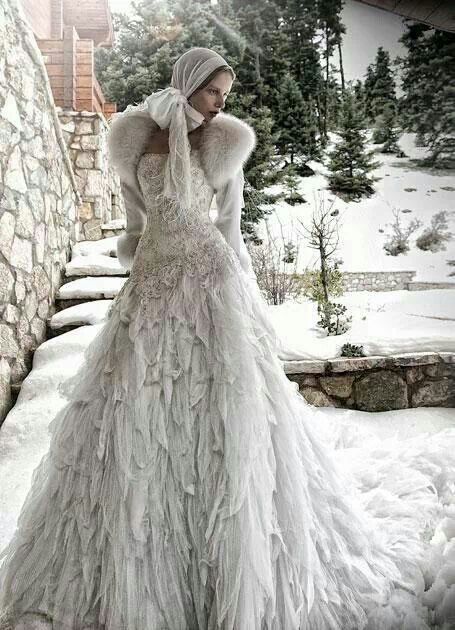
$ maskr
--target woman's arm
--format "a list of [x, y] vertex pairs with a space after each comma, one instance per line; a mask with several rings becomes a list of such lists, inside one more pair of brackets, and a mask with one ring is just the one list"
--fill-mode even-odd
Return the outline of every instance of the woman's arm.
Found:
[[244, 204], [243, 194], [244, 182], [243, 168], [241, 168], [222, 186], [216, 190], [217, 217], [213, 222], [223, 235], [228, 244], [234, 249], [245, 272], [253, 278], [256, 278], [253, 269], [250, 255], [245, 244], [241, 230], [241, 211]]

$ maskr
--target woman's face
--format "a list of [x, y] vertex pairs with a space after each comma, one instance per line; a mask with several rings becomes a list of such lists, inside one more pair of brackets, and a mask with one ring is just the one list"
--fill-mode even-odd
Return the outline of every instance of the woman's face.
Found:
[[190, 96], [189, 101], [190, 105], [204, 116], [204, 125], [214, 118], [224, 108], [226, 99], [231, 89], [233, 81], [231, 74], [227, 71], [220, 71], [204, 88], [197, 90]]

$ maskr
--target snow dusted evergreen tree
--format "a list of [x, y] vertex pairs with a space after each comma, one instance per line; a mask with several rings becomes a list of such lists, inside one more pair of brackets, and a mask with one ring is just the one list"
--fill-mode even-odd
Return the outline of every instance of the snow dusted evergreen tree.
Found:
[[375, 81], [375, 72], [373, 63], [367, 66], [366, 74], [363, 87], [363, 111], [369, 122], [371, 122], [371, 118], [370, 114], [372, 106], [373, 94], [373, 89]]
[[285, 52], [287, 39], [282, 30], [281, 10], [273, 0], [263, 0], [259, 3], [254, 0], [230, 0], [240, 30], [243, 48], [242, 56], [236, 68], [238, 79], [244, 90], [256, 94], [258, 106], [274, 107], [274, 89], [281, 76], [285, 74], [289, 66], [288, 58]]
[[382, 115], [386, 107], [390, 105], [396, 106], [397, 102], [395, 82], [390, 65], [390, 53], [379, 46], [377, 53], [375, 63], [368, 66], [364, 85], [365, 89], [364, 93], [365, 111], [370, 123], [375, 123], [378, 116]]
[[263, 189], [275, 183], [278, 177], [278, 170], [274, 161], [276, 137], [272, 130], [274, 120], [269, 109], [265, 107], [257, 107], [255, 103], [256, 95], [236, 93], [230, 96], [229, 105], [225, 110], [232, 114], [239, 117], [254, 128], [257, 139], [257, 147], [244, 167], [245, 184], [244, 193], [245, 206], [241, 218], [242, 230], [247, 240], [260, 244], [261, 242], [256, 233], [255, 226], [269, 211], [261, 206], [270, 202], [274, 201], [274, 197], [264, 194]]
[[397, 102], [395, 81], [393, 75], [390, 65], [390, 53], [379, 46], [377, 53], [375, 65], [375, 81], [372, 90], [373, 115], [376, 117], [382, 114], [387, 107], [396, 107]]
[[380, 152], [387, 153], [400, 153], [401, 149], [398, 145], [400, 135], [397, 124], [397, 117], [395, 109], [390, 103], [384, 110], [377, 120], [377, 125], [374, 131], [373, 138], [373, 143], [384, 144]]
[[353, 94], [354, 96], [356, 109], [364, 116], [364, 109], [365, 89], [363, 84], [361, 80], [356, 80], [352, 87]]
[[418, 23], [413, 24], [407, 24], [407, 30], [400, 39], [407, 50], [407, 56], [399, 58], [402, 81], [401, 86], [404, 93], [399, 102], [399, 114], [404, 128], [408, 131], [415, 132], [424, 141], [423, 137], [426, 127], [425, 117], [422, 108], [423, 101], [425, 97], [427, 82], [429, 77], [430, 57], [428, 40], [432, 30], [430, 26]]
[[304, 99], [297, 83], [288, 72], [281, 82], [278, 94], [278, 106], [276, 122], [276, 127], [279, 133], [277, 146], [281, 154], [289, 154], [292, 165], [296, 155], [302, 156], [304, 162], [319, 156], [316, 138], [316, 122], [314, 112], [310, 103]]
[[436, 30], [424, 25], [411, 25], [401, 39], [408, 50], [407, 58], [402, 59], [403, 79], [402, 87], [405, 92], [400, 104], [404, 129], [416, 132], [419, 142], [429, 147], [430, 154], [425, 163], [435, 166], [455, 167], [455, 34]]
[[324, 63], [324, 81], [321, 98], [323, 110], [322, 125], [322, 135], [325, 142], [327, 141], [327, 134], [329, 129], [335, 127], [337, 120], [339, 97], [338, 82], [335, 78], [336, 69], [329, 61], [335, 50], [338, 50], [340, 61], [340, 72], [342, 80], [341, 84], [344, 89], [344, 75], [342, 65], [341, 49], [342, 37], [346, 30], [341, 20], [341, 12], [343, 5], [343, 0], [320, 0], [316, 3], [317, 9], [317, 18], [318, 28], [322, 34], [322, 44]]
[[340, 192], [350, 199], [358, 199], [363, 195], [368, 195], [374, 192], [373, 183], [379, 179], [370, 174], [380, 164], [373, 160], [373, 151], [367, 150], [362, 117], [355, 106], [355, 98], [351, 91], [346, 91], [343, 103], [340, 133], [341, 138], [330, 156], [329, 167], [329, 188], [335, 192]]

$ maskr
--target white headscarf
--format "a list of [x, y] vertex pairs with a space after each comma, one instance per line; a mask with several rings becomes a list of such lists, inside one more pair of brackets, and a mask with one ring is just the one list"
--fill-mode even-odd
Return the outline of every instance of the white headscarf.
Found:
[[210, 74], [220, 67], [229, 65], [224, 58], [214, 51], [206, 48], [196, 47], [188, 50], [175, 62], [170, 87], [156, 91], [146, 98], [144, 103], [154, 121], [159, 125], [161, 129], [169, 128], [169, 154], [165, 169], [164, 196], [178, 201], [181, 208], [188, 208], [192, 197], [190, 163], [190, 145], [188, 137], [188, 133], [199, 126], [204, 121], [204, 116], [190, 105], [187, 99], [204, 81]]

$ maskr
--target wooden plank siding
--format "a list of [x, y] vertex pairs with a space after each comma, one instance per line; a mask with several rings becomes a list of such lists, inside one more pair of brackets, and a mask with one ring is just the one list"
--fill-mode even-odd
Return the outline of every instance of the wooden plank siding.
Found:
[[[95, 42], [93, 38], [82, 37], [78, 29], [85, 25], [89, 31], [97, 32], [99, 39], [109, 34], [112, 25], [107, 0], [72, 0], [68, 2], [64, 0], [21, 0], [25, 15], [34, 33], [46, 67], [56, 106], [77, 111], [103, 112], [107, 118], [116, 111], [116, 103], [107, 103], [94, 72], [94, 56]], [[62, 23], [62, 14], [65, 19], [65, 24]], [[75, 25], [74, 21], [78, 22], [79, 28]], [[60, 35], [55, 38], [56, 31]]]
[[37, 37], [43, 39], [48, 39], [52, 37], [52, 0], [41, 0], [38, 2], [35, 0], [22, 0], [21, 3], [27, 23], [28, 23]]
[[94, 69], [94, 45], [93, 40], [78, 39], [77, 43], [76, 54], [76, 110], [80, 111], [84, 109], [88, 109], [88, 111], [95, 111], [93, 105], [93, 91]]
[[108, 0], [63, 0], [63, 9], [65, 17], [65, 22], [72, 24], [76, 27], [81, 40], [93, 40], [96, 45], [104, 45], [111, 46], [113, 42], [113, 29], [111, 13], [109, 7]]

